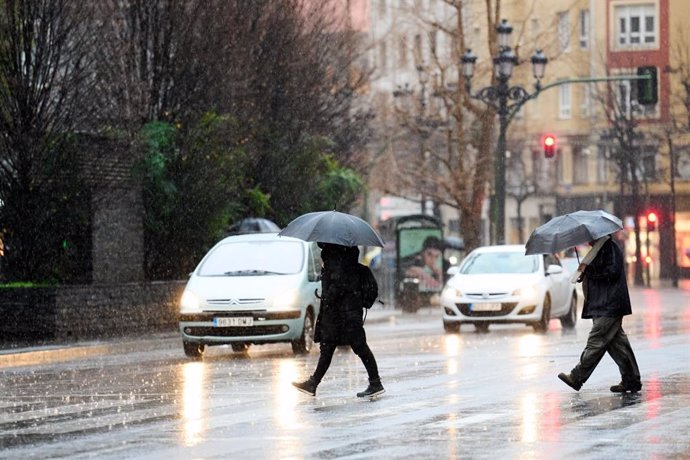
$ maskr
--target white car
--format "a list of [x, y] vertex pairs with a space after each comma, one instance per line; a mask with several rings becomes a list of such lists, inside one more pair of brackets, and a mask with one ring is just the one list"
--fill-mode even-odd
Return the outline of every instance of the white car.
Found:
[[279, 236], [275, 233], [230, 236], [217, 243], [205, 256], [190, 276], [180, 302], [179, 329], [182, 336], [184, 352], [188, 357], [201, 358], [207, 346], [230, 344], [234, 352], [246, 352], [251, 344], [290, 342], [295, 354], [309, 353], [313, 346], [314, 325], [319, 312], [319, 301], [315, 291], [321, 289], [320, 274], [321, 265], [320, 250], [316, 244], [289, 237]]
[[[571, 257], [561, 257], [560, 260], [562, 266], [569, 272], [569, 276], [573, 277], [572, 276], [577, 270], [580, 264], [579, 258]], [[578, 307], [582, 307], [584, 302], [584, 297], [583, 286], [581, 282], [575, 284], [575, 290], [578, 297]]]
[[462, 323], [473, 324], [478, 331], [487, 331], [491, 323], [521, 323], [532, 326], [536, 331], [546, 332], [550, 318], [559, 318], [564, 328], [573, 328], [577, 320], [577, 296], [574, 285], [569, 280], [569, 272], [563, 269], [556, 255], [525, 255], [525, 245], [498, 245], [478, 248], [468, 254], [442, 291], [441, 300], [445, 332], [458, 332]]

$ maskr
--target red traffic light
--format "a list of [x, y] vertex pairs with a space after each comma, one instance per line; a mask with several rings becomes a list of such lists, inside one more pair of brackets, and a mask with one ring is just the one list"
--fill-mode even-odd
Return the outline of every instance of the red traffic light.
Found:
[[557, 140], [555, 135], [551, 134], [545, 134], [542, 138], [542, 144], [544, 152], [545, 158], [552, 158], [555, 154], [557, 144]]
[[646, 217], [647, 221], [647, 231], [654, 231], [656, 230], [656, 226], [658, 222], [658, 218], [655, 212], [651, 211], [652, 212], [648, 212]]

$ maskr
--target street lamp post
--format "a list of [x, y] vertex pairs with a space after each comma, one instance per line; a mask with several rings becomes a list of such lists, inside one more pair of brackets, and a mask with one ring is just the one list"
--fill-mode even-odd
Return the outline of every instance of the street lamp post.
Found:
[[506, 195], [505, 172], [506, 137], [507, 128], [513, 117], [524, 103], [536, 97], [542, 88], [540, 82], [544, 75], [545, 67], [548, 60], [541, 50], [537, 50], [531, 59], [535, 84], [535, 91], [531, 93], [519, 86], [510, 86], [509, 82], [514, 66], [518, 64], [517, 57], [508, 44], [510, 35], [513, 29], [504, 18], [496, 28], [498, 39], [498, 55], [493, 59], [497, 85], [486, 87], [473, 94], [471, 90], [471, 83], [477, 58], [469, 48], [461, 58], [462, 70], [468, 95], [472, 98], [480, 100], [495, 110], [499, 118], [499, 131], [495, 164], [495, 177], [494, 194], [492, 206], [492, 215], [495, 231], [494, 242], [498, 244], [505, 244], [505, 201]]

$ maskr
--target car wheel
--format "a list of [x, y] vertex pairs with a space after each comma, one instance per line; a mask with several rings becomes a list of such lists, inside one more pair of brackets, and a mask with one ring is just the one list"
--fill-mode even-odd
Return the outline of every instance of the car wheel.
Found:
[[247, 353], [249, 349], [250, 345], [246, 343], [232, 343], [231, 346], [232, 350], [237, 353]]
[[200, 343], [183, 341], [183, 346], [184, 352], [187, 357], [198, 359], [202, 358], [205, 350], [205, 345]]
[[474, 323], [475, 331], [478, 333], [488, 333], [489, 331], [489, 323], [487, 322], [483, 322], [479, 323]]
[[536, 332], [545, 332], [547, 331], [550, 318], [551, 304], [551, 300], [549, 295], [547, 294], [544, 299], [542, 312], [541, 319], [537, 322], [533, 324], [533, 327]]
[[571, 329], [575, 327], [577, 320], [577, 299], [574, 294], [571, 299], [570, 306], [568, 313], [562, 317], [559, 318], [561, 322], [562, 327], [567, 329]]
[[444, 329], [445, 333], [451, 334], [452, 333], [459, 333], [460, 331], [460, 326], [461, 326], [460, 322], [448, 322], [444, 321], [443, 324]]
[[293, 353], [297, 355], [300, 354], [308, 354], [313, 347], [314, 324], [313, 317], [311, 311], [307, 311], [304, 322], [302, 336], [297, 340], [292, 342]]

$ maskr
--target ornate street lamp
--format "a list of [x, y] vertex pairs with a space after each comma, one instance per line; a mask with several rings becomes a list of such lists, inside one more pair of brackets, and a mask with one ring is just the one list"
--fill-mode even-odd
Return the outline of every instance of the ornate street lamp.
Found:
[[474, 94], [471, 91], [471, 83], [477, 58], [469, 48], [461, 58], [461, 65], [467, 92], [471, 98], [481, 100], [495, 110], [499, 117], [499, 133], [495, 163], [495, 177], [494, 194], [492, 206], [492, 218], [494, 225], [494, 233], [493, 242], [497, 244], [505, 244], [505, 200], [506, 196], [505, 175], [506, 134], [509, 123], [525, 102], [537, 97], [541, 89], [541, 83], [548, 60], [541, 50], [537, 50], [531, 58], [535, 82], [535, 91], [531, 93], [519, 86], [510, 86], [509, 82], [514, 68], [518, 64], [517, 57], [509, 45], [509, 39], [513, 29], [504, 18], [496, 28], [499, 48], [498, 53], [493, 61], [497, 84], [483, 88]]

